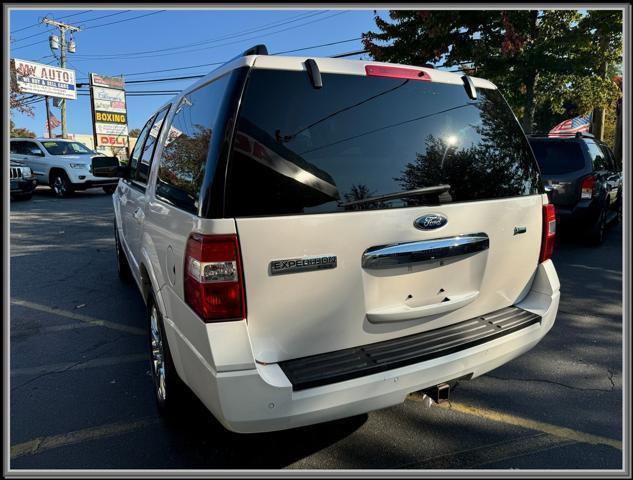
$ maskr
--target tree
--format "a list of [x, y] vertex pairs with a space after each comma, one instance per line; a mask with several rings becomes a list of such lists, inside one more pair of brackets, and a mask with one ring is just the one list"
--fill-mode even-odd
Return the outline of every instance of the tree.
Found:
[[25, 103], [26, 98], [20, 91], [18, 85], [15, 67], [15, 63], [13, 59], [11, 59], [10, 66], [10, 111], [16, 110], [19, 112], [26, 114], [33, 117], [33, 111], [31, 107]]
[[[527, 132], [533, 131], [537, 107], [552, 101], [552, 111], [560, 113], [566, 100], [582, 98], [585, 104], [579, 106], [581, 110], [611, 101], [617, 93], [603, 82], [596, 59], [606, 58], [602, 52], [611, 60], [617, 60], [619, 44], [621, 53], [621, 11], [583, 15], [577, 10], [465, 11], [408, 11], [397, 10], [389, 12], [390, 22], [376, 16], [375, 21], [380, 32], [365, 32], [362, 40], [372, 56], [378, 60], [420, 65], [443, 62], [444, 67], [461, 66], [468, 73], [487, 78], [496, 83], [503, 92]], [[596, 55], [596, 36], [607, 38]], [[609, 23], [619, 13], [620, 23]]]
[[141, 132], [142, 131], [138, 128], [135, 128], [129, 131], [129, 136], [131, 137], [138, 138]]
[[36, 138], [37, 135], [33, 132], [25, 128], [16, 128], [13, 120], [10, 120], [10, 138]]

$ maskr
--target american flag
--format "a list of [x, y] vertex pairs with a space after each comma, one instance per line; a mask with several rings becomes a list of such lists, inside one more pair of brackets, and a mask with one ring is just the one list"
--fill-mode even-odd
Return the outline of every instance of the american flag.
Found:
[[48, 128], [50, 122], [50, 129], [51, 131], [55, 129], [61, 125], [61, 123], [59, 119], [58, 119], [51, 113], [49, 117], [47, 122], [45, 122], [44, 130], [45, 132], [45, 137], [49, 136], [48, 135]]
[[548, 135], [550, 137], [561, 137], [571, 135], [580, 132], [589, 132], [592, 119], [592, 114], [587, 114], [589, 115], [576, 117], [563, 121], [551, 129]]

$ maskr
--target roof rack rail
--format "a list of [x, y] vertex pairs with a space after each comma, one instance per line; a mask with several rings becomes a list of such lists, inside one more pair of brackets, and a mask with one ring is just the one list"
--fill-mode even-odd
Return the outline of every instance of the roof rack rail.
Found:
[[267, 47], [263, 44], [258, 44], [254, 46], [237, 55], [226, 61], [223, 65], [225, 65], [239, 58], [250, 55], [268, 55]]

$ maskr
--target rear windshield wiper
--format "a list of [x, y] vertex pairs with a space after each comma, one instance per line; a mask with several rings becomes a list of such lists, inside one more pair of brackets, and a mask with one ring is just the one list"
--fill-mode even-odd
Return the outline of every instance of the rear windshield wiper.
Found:
[[436, 193], [441, 193], [449, 190], [451, 186], [447, 184], [432, 186], [404, 191], [375, 196], [343, 203], [339, 203], [339, 207], [344, 207], [366, 203], [411, 197]]

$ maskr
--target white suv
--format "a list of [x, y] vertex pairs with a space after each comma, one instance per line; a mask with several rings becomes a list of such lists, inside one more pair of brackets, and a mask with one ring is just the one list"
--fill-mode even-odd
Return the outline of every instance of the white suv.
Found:
[[375, 62], [322, 58], [284, 57], [246, 52], [178, 95], [152, 115], [144, 127], [113, 198], [118, 262], [121, 276], [132, 276], [146, 299], [152, 374], [159, 408], [166, 413], [182, 410], [182, 390], [188, 386], [227, 429], [238, 432], [258, 432], [285, 429], [354, 415], [403, 402], [409, 393], [482, 375], [534, 347], [553, 325], [559, 304], [559, 282], [551, 257], [555, 235], [555, 213], [543, 190], [538, 168], [522, 129], [497, 88], [488, 81], [429, 69]]
[[10, 143], [10, 152], [11, 160], [19, 162], [30, 167], [39, 185], [49, 185], [58, 197], [66, 197], [76, 190], [83, 190], [96, 187], [102, 188], [107, 193], [112, 194], [116, 188], [117, 180], [98, 178], [92, 175], [92, 162], [93, 158], [105, 156], [90, 149], [80, 142], [65, 139], [29, 138], [11, 138]]

